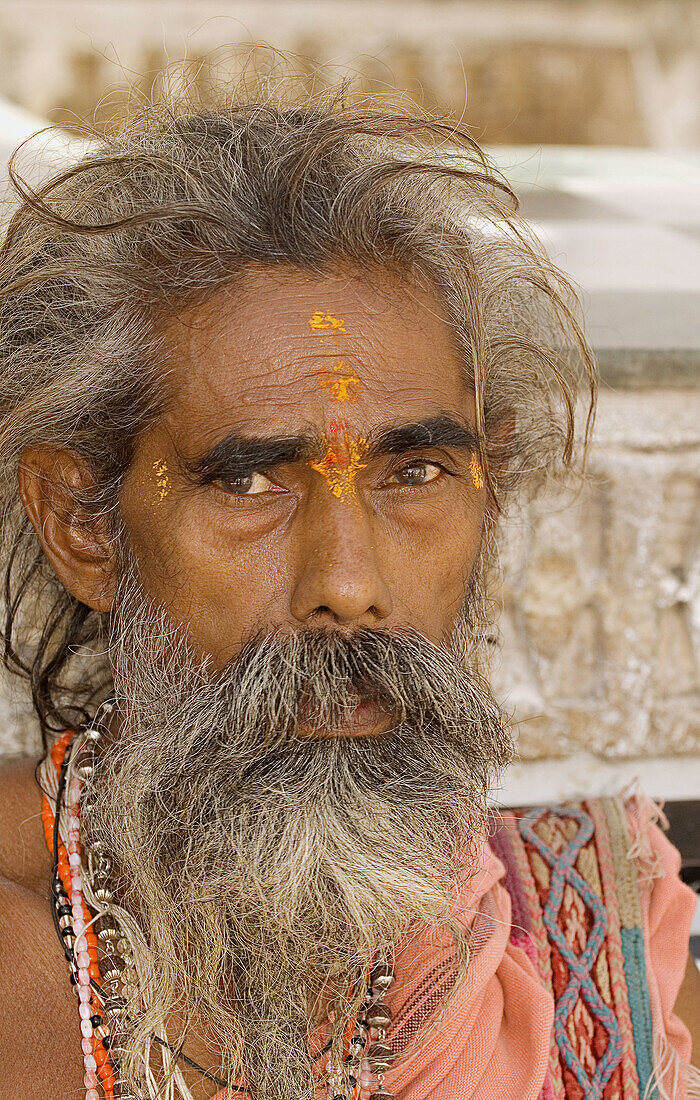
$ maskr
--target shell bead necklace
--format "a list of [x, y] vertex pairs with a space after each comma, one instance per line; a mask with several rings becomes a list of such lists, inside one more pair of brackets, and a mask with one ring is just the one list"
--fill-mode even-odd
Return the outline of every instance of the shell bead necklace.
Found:
[[[42, 816], [47, 843], [55, 858], [52, 876], [53, 916], [78, 999], [86, 1100], [101, 1100], [99, 1086], [105, 1100], [159, 1100], [156, 1081], [147, 1065], [136, 1096], [119, 1076], [119, 1045], [133, 1025], [128, 1009], [138, 1004], [138, 987], [131, 936], [135, 929], [121, 926], [110, 887], [111, 859], [103, 844], [94, 841], [86, 848], [81, 839], [80, 798], [84, 783], [91, 778], [95, 764], [95, 751], [104, 731], [100, 721], [113, 710], [112, 702], [103, 703], [92, 723], [77, 734], [68, 730], [53, 745], [42, 774], [50, 794], [55, 792], [55, 809], [44, 792]], [[384, 998], [395, 977], [388, 959], [377, 959], [371, 967], [367, 995], [349, 1039], [344, 1045], [344, 1063], [329, 1068], [327, 1100], [395, 1100], [384, 1086], [384, 1074], [392, 1065], [393, 1054], [386, 1035], [392, 1019]], [[171, 1046], [163, 1036], [153, 1035], [152, 1040], [161, 1047], [164, 1065], [173, 1071], [166, 1100], [175, 1096], [175, 1086], [182, 1100], [193, 1100], [175, 1059], [179, 1059], [222, 1088], [230, 1090], [230, 1095], [250, 1095], [244, 1085], [228, 1085]], [[85, 890], [97, 913], [92, 914], [84, 898]], [[319, 1059], [331, 1049], [330, 1041], [313, 1060]], [[378, 1086], [370, 1093], [373, 1074]], [[99, 961], [98, 942], [102, 955], [102, 966]]]

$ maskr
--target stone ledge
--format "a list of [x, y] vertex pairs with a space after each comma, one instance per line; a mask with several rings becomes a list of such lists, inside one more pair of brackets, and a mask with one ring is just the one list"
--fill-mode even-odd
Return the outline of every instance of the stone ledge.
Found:
[[629, 349], [597, 347], [595, 351], [602, 384], [611, 388], [636, 390], [651, 389], [691, 389], [700, 390], [700, 351], [690, 351], [686, 349]]
[[638, 757], [622, 761], [606, 761], [591, 753], [579, 752], [564, 760], [542, 760], [514, 763], [506, 772], [498, 789], [494, 794], [493, 801], [502, 806], [526, 805], [597, 796], [616, 796], [628, 785], [638, 779], [643, 792], [656, 799], [695, 799], [700, 791], [700, 755], [685, 757], [680, 768], [678, 758], [663, 756]]

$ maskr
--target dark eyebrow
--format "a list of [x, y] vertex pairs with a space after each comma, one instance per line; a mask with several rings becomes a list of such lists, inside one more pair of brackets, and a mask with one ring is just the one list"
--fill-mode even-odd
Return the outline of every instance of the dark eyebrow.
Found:
[[233, 471], [252, 472], [269, 469], [275, 466], [313, 458], [319, 450], [318, 436], [311, 432], [288, 436], [246, 436], [233, 432], [201, 456], [190, 459], [180, 458], [186, 472], [195, 477], [203, 484], [209, 483]]
[[382, 428], [371, 434], [369, 441], [369, 452], [370, 456], [404, 452], [425, 447], [448, 447], [464, 450], [474, 450], [478, 448], [479, 442], [478, 433], [468, 425], [447, 414], [442, 414], [415, 422]]
[[[288, 436], [246, 436], [233, 432], [202, 455], [191, 459], [179, 458], [184, 470], [204, 485], [236, 471], [243, 473], [268, 470], [278, 465], [314, 459], [323, 445], [318, 432], [310, 431]], [[449, 415], [443, 414], [414, 422], [380, 427], [368, 436], [368, 457], [390, 454], [398, 454], [424, 447], [449, 447], [465, 450], [478, 449], [479, 436], [472, 428]]]

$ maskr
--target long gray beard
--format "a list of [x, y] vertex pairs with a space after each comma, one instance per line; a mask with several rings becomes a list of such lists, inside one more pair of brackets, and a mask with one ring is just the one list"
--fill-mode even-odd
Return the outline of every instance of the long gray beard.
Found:
[[[135, 1075], [150, 1029], [175, 1011], [197, 1029], [204, 1020], [213, 1060], [231, 1082], [243, 1075], [256, 1100], [310, 1100], [319, 1081], [307, 1049], [310, 1030], [332, 1009], [335, 1050], [366, 992], [365, 967], [377, 951], [392, 951], [400, 939], [419, 925], [450, 932], [455, 939], [458, 975], [466, 971], [469, 944], [451, 913], [457, 879], [468, 873], [470, 849], [483, 830], [486, 796], [499, 770], [510, 759], [511, 743], [487, 684], [467, 667], [465, 634], [458, 629], [444, 646], [435, 646], [416, 633], [361, 630], [349, 637], [329, 632], [266, 633], [252, 639], [221, 673], [196, 655], [185, 634], [145, 599], [133, 575], [122, 587], [111, 638], [115, 696], [122, 723], [118, 741], [110, 747], [96, 774], [88, 827], [91, 838], [103, 840], [116, 858], [120, 899], [143, 930], [148, 947], [148, 1004], [131, 1038], [126, 1073]], [[300, 737], [300, 699], [318, 729], [337, 729], [344, 711], [365, 698], [376, 698], [397, 717], [393, 730], [370, 738]]]

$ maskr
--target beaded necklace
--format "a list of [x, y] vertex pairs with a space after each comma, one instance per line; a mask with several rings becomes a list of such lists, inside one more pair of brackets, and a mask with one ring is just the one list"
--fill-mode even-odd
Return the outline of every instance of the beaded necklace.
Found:
[[[119, 1047], [114, 1040], [131, 1022], [127, 1009], [138, 987], [131, 941], [136, 929], [118, 920], [109, 883], [111, 861], [102, 844], [93, 841], [85, 859], [80, 832], [80, 796], [83, 785], [93, 773], [96, 748], [104, 730], [98, 720], [111, 712], [112, 703], [105, 703], [91, 724], [78, 732], [68, 731], [56, 740], [42, 769], [43, 781], [42, 818], [47, 845], [55, 858], [52, 872], [53, 918], [78, 998], [86, 1100], [100, 1100], [99, 1085], [105, 1100], [158, 1100], [157, 1084], [147, 1064], [145, 1078], [136, 1097], [119, 1077]], [[353, 1028], [350, 1024], [344, 1037], [344, 1062], [329, 1069], [327, 1100], [395, 1100], [384, 1087], [383, 1077], [394, 1057], [385, 1035], [392, 1019], [384, 998], [395, 977], [389, 961], [376, 959], [369, 969], [367, 996]], [[250, 1093], [244, 1085], [228, 1085], [169, 1044], [164, 1036], [152, 1035], [152, 1040], [160, 1047], [165, 1066], [171, 1070], [168, 1099], [176, 1086], [183, 1100], [194, 1100], [175, 1059], [181, 1060], [233, 1095]], [[317, 1060], [331, 1050], [330, 1041], [313, 1059]], [[372, 1075], [376, 1075], [377, 1087], [369, 1096]], [[102, 968], [99, 961], [98, 939], [103, 950]], [[92, 913], [83, 895], [97, 911]]]

